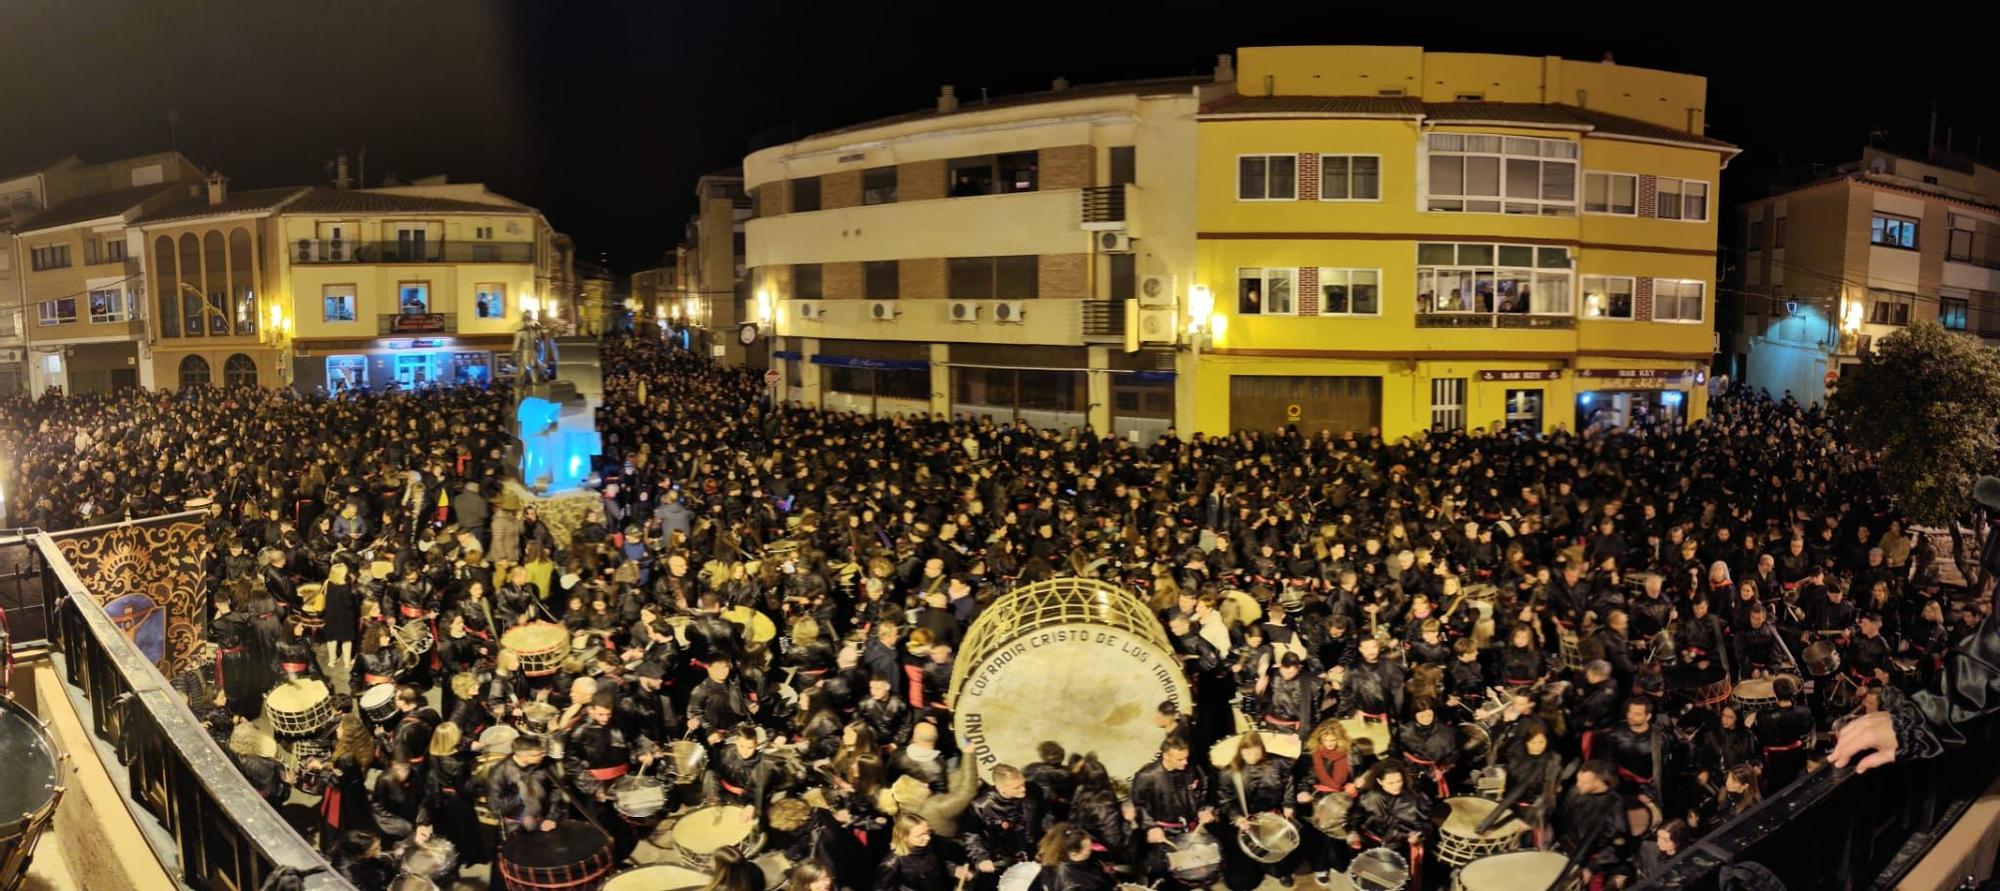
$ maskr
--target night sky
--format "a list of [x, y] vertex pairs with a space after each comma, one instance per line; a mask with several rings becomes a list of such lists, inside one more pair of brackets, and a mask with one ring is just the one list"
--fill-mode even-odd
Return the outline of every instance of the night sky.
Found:
[[337, 149], [365, 149], [368, 181], [445, 173], [458, 182], [477, 181], [539, 208], [591, 258], [601, 254], [621, 273], [651, 265], [680, 238], [698, 174], [738, 164], [751, 140], [810, 132], [929, 105], [940, 83], [955, 83], [962, 98], [1042, 90], [1059, 74], [1074, 83], [1207, 72], [1215, 55], [1245, 44], [1421, 44], [1434, 49], [1598, 58], [1609, 49], [1619, 63], [1703, 74], [1710, 78], [1710, 134], [1746, 148], [1725, 176], [1721, 198], [1729, 203], [1761, 193], [1783, 163], [1795, 172], [1855, 158], [1873, 130], [1887, 130], [1890, 145], [1921, 153], [1932, 101], [1963, 151], [1983, 132], [1988, 161], [2000, 155], [2000, 120], [1987, 96], [1991, 78], [1984, 53], [1923, 52], [1921, 62], [1830, 48], [1811, 57], [1783, 55], [1770, 27], [1689, 9], [1638, 32], [1546, 8], [1517, 18], [1570, 24], [1527, 29], [1498, 24], [1504, 6], [1485, 4], [1471, 25], [1445, 8], [1374, 20], [1328, 5], [1322, 26], [1274, 4], [981, 4], [655, 0], [651, 2], [416, 0], [0, 0], [0, 172], [72, 153], [90, 161], [167, 149], [170, 109], [178, 110], [177, 146], [201, 167], [225, 172], [240, 189], [324, 181], [324, 165]]

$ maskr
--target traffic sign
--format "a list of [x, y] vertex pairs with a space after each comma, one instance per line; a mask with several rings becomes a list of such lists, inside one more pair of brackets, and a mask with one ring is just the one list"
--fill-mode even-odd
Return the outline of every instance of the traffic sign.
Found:
[[780, 370], [772, 369], [766, 372], [764, 376], [765, 383], [768, 385], [774, 385], [781, 380], [782, 376]]

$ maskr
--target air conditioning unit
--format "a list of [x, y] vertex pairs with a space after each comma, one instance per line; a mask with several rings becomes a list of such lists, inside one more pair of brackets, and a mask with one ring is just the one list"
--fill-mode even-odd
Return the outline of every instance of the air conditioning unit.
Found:
[[340, 239], [333, 239], [329, 244], [329, 259], [336, 261], [340, 261], [344, 260], [344, 245]]
[[302, 263], [311, 261], [312, 257], [312, 244], [311, 240], [305, 239], [300, 239], [297, 244], [297, 261]]
[[977, 320], [981, 306], [975, 301], [952, 301], [949, 306], [949, 316], [952, 321], [959, 322], [973, 322]]
[[1141, 275], [1137, 289], [1139, 305], [1149, 307], [1171, 307], [1175, 306], [1174, 279], [1173, 275]]
[[1125, 232], [1114, 230], [1107, 230], [1098, 233], [1096, 237], [1099, 250], [1105, 253], [1128, 253], [1132, 251], [1132, 237]]
[[869, 312], [871, 318], [880, 321], [886, 321], [894, 319], [900, 312], [900, 307], [896, 301], [872, 301]]
[[994, 318], [1000, 323], [1022, 323], [1025, 310], [1025, 301], [997, 301], [994, 305]]
[[806, 320], [820, 320], [823, 311], [820, 305], [815, 302], [797, 302], [799, 318]]
[[1176, 319], [1178, 314], [1171, 308], [1161, 309], [1145, 308], [1134, 302], [1127, 302], [1125, 306], [1124, 347], [1127, 352], [1136, 352], [1145, 344], [1170, 344], [1177, 341]]

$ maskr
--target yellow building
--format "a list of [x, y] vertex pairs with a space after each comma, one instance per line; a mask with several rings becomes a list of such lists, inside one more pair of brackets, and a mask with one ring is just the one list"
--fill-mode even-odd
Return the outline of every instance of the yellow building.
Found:
[[274, 216], [278, 208], [310, 191], [304, 187], [231, 191], [221, 175], [211, 175], [203, 190], [152, 209], [133, 223], [134, 240], [144, 247], [149, 337], [149, 385], [164, 389], [204, 386], [278, 386], [281, 382], [284, 306], [271, 298], [283, 291], [278, 285], [279, 252], [283, 249]]
[[742, 168], [753, 216], [745, 225], [750, 319], [775, 324], [774, 360], [782, 399], [827, 410], [964, 416], [1055, 428], [1081, 427], [1148, 439], [1175, 423], [1176, 302], [1194, 275], [1195, 112], [1214, 77], [1191, 77], [1080, 86], [1057, 80], [1046, 93], [964, 103], [946, 86], [931, 109], [825, 133], [750, 153]]
[[1717, 175], [1737, 150], [1703, 135], [1705, 79], [1694, 76], [1558, 58], [1429, 52], [1417, 47], [1268, 47], [1243, 49], [1233, 93], [1207, 101], [1198, 116], [1196, 309], [1213, 305], [1213, 316], [1200, 319], [1192, 395], [1197, 430], [1212, 434], [1243, 429], [1380, 430], [1387, 436], [1505, 424], [1545, 430], [1663, 415], [1692, 420], [1706, 413], [1706, 370], [1712, 358]]
[[300, 388], [403, 387], [484, 381], [512, 373], [510, 347], [526, 311], [564, 312], [556, 300], [544, 309], [538, 289], [554, 277], [553, 233], [539, 212], [473, 184], [432, 184], [363, 189], [312, 188], [281, 205], [275, 223], [281, 242], [275, 261], [291, 355], [289, 382]]

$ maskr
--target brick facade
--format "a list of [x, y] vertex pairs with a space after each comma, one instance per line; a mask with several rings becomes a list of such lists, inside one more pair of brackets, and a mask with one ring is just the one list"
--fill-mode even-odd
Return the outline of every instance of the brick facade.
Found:
[[[1321, 292], [1317, 267], [1303, 267], [1298, 270], [1295, 298], [1299, 315], [1317, 315], [1320, 310], [1319, 304]], [[1301, 165], [1303, 170], [1304, 161], [1302, 157]], [[1301, 198], [1303, 198], [1303, 178]]]
[[1637, 215], [1641, 218], [1652, 218], [1657, 216], [1658, 201], [1657, 184], [1657, 176], [1642, 174], [1638, 176], [1637, 191]]
[[1057, 299], [1084, 299], [1089, 297], [1088, 286], [1088, 254], [1045, 254], [1038, 257], [1037, 297]]
[[941, 159], [897, 164], [897, 202], [937, 199], [946, 197], [946, 162]]
[[[940, 299], [946, 296], [947, 262], [944, 258], [918, 258], [914, 259], [904, 259], [899, 262], [899, 286], [901, 299]], [[910, 165], [903, 165], [906, 171]], [[899, 183], [899, 194], [902, 187]]]
[[776, 216], [788, 212], [789, 187], [787, 181], [780, 180], [760, 185], [755, 189], [757, 210], [760, 217]]
[[1043, 190], [1056, 190], [1079, 189], [1093, 185], [1095, 148], [1089, 145], [1075, 145], [1039, 149], [1038, 162], [1038, 189]]
[[863, 265], [859, 262], [832, 262], [822, 264], [822, 291], [825, 299], [860, 299], [863, 295]]
[[859, 206], [861, 202], [861, 170], [847, 170], [827, 174], [820, 177], [822, 209], [829, 209]]
[[1654, 280], [1650, 277], [1641, 276], [1635, 278], [1633, 301], [1633, 320], [1638, 321], [1652, 321], [1654, 308]]
[[1303, 201], [1317, 201], [1320, 196], [1320, 156], [1316, 153], [1305, 153], [1297, 156], [1297, 198]]

